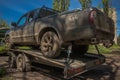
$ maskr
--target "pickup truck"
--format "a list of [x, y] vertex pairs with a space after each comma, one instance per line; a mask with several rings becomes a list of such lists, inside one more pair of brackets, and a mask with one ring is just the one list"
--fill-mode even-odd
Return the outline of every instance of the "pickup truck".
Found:
[[83, 54], [87, 52], [89, 45], [91, 44], [95, 45], [101, 43], [106, 47], [110, 47], [113, 43], [114, 35], [114, 23], [112, 19], [107, 16], [102, 12], [96, 8], [92, 7], [87, 9], [82, 10], [78, 9], [69, 11], [61, 12], [45, 7], [41, 7], [41, 8], [36, 9], [25, 14], [16, 22], [18, 23], [13, 22], [10, 24], [14, 27], [6, 33], [6, 38], [5, 36], [6, 43], [9, 48], [15, 48], [15, 46], [30, 46], [34, 49], [39, 49], [41, 53], [42, 52], [45, 57], [54, 58], [59, 56], [60, 55], [60, 51], [64, 49], [71, 43], [73, 44], [72, 51], [75, 55], [79, 54]]

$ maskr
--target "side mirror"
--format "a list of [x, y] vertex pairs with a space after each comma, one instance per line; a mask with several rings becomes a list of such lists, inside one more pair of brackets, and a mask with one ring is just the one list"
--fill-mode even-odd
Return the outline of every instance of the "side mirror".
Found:
[[16, 27], [17, 25], [14, 21], [13, 23], [12, 21], [11, 26]]

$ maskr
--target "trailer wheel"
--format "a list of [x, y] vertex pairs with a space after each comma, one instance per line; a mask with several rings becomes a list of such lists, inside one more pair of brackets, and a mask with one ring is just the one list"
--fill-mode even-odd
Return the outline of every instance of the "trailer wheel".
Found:
[[89, 47], [89, 45], [73, 45], [72, 49], [72, 53], [77, 56], [79, 55], [83, 55], [88, 51]]
[[10, 53], [8, 54], [9, 56], [8, 61], [10, 69], [11, 68], [16, 68], [16, 55], [14, 53]]
[[26, 71], [30, 71], [31, 69], [30, 61], [26, 55], [24, 54], [19, 54], [17, 57], [17, 70], [21, 71], [22, 72]]
[[59, 56], [60, 54], [60, 48], [61, 46], [60, 41], [56, 33], [51, 31], [48, 31], [44, 33], [41, 39], [41, 43], [40, 41], [41, 46], [41, 50], [43, 54], [45, 57], [54, 58]]

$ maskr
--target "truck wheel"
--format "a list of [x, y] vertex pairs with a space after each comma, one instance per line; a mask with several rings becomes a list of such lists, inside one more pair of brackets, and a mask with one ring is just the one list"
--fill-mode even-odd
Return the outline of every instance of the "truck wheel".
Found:
[[40, 45], [41, 43], [41, 50], [43, 54], [45, 57], [54, 58], [59, 56], [60, 54], [60, 50], [61, 44], [59, 39], [56, 33], [55, 33], [51, 31], [47, 31], [49, 32], [45, 32], [42, 37], [41, 40]]
[[14, 53], [10, 53], [8, 54], [9, 56], [8, 61], [10, 69], [11, 68], [16, 68], [16, 55]]
[[21, 71], [22, 72], [26, 71], [30, 71], [31, 69], [30, 61], [26, 55], [24, 54], [19, 54], [17, 57], [17, 70]]
[[10, 40], [10, 37], [8, 36], [6, 36], [5, 41], [6, 46], [9, 50], [10, 49], [15, 47], [11, 44]]
[[77, 56], [79, 55], [83, 55], [84, 54], [88, 51], [89, 47], [89, 45], [73, 45], [72, 49], [72, 53]]

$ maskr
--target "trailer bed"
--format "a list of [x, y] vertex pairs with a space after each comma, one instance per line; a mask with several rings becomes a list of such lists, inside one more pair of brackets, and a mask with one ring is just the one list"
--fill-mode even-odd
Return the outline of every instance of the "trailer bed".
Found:
[[32, 59], [33, 63], [35, 61], [36, 63], [36, 61], [42, 64], [44, 64], [50, 66], [56, 67], [64, 69], [64, 77], [68, 79], [72, 77], [80, 74], [84, 72], [92, 69], [98, 66], [99, 65], [104, 63], [105, 61], [105, 57], [102, 55], [95, 54], [91, 53], [87, 53], [84, 55], [82, 55], [78, 57], [71, 57], [69, 63], [66, 63], [66, 61], [67, 57], [63, 56], [60, 57], [56, 59], [47, 58], [43, 56], [41, 52], [38, 50], [20, 50], [18, 49], [14, 50], [16, 49], [11, 49], [10, 52], [12, 52], [16, 54], [23, 53], [27, 55], [32, 57], [31, 61]]

